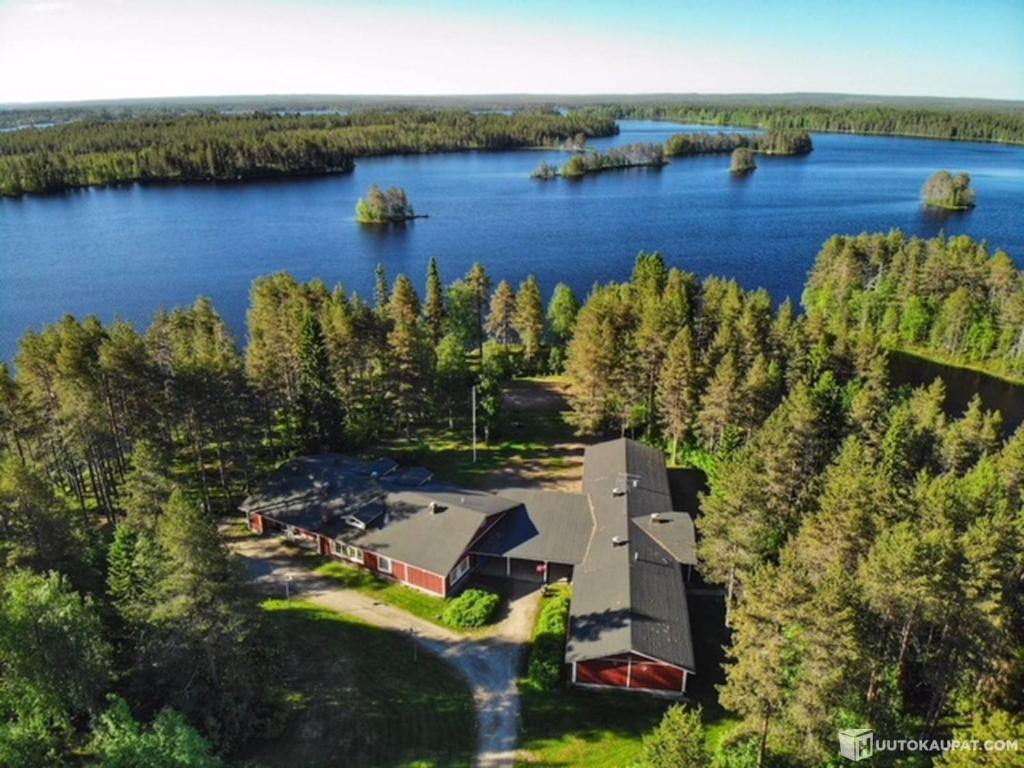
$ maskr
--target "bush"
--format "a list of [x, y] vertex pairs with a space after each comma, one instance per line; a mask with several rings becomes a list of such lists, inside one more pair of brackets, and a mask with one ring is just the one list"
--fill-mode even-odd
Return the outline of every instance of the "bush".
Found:
[[528, 666], [526, 684], [530, 688], [537, 691], [552, 691], [560, 682], [563, 664], [570, 602], [570, 593], [566, 589], [545, 600], [536, 625]]
[[468, 589], [449, 603], [442, 616], [442, 621], [452, 627], [465, 629], [482, 627], [491, 621], [501, 600], [498, 595], [481, 589]]

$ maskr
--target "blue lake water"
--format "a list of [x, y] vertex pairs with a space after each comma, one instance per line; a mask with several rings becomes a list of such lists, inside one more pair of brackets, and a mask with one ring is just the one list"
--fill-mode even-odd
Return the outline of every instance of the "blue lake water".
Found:
[[[250, 282], [257, 276], [287, 269], [301, 279], [316, 277], [370, 295], [375, 264], [383, 262], [391, 278], [404, 271], [422, 285], [428, 258], [437, 256], [446, 282], [465, 273], [476, 259], [496, 277], [516, 281], [535, 273], [547, 295], [559, 279], [584, 294], [593, 283], [627, 278], [638, 250], [662, 250], [670, 264], [699, 273], [736, 277], [746, 287], [766, 286], [777, 300], [798, 296], [818, 249], [830, 234], [899, 229], [918, 235], [969, 233], [1024, 260], [1024, 148], [899, 138], [815, 134], [815, 152], [800, 158], [759, 158], [760, 169], [740, 180], [727, 173], [728, 156], [678, 159], [665, 168], [606, 172], [578, 181], [535, 182], [527, 178], [540, 160], [564, 163], [565, 153], [532, 151], [365, 158], [350, 175], [230, 184], [164, 185], [82, 190], [59, 195], [0, 200], [0, 359], [12, 359], [19, 335], [65, 314], [95, 314], [106, 322], [118, 315], [145, 327], [155, 308], [191, 303], [197, 295], [208, 295], [242, 338]], [[384, 230], [361, 227], [354, 220], [354, 202], [373, 184], [404, 186], [417, 210], [431, 217]], [[932, 212], [922, 207], [918, 193], [927, 176], [940, 168], [971, 173], [979, 206], [969, 213]], [[678, 131], [710, 128], [625, 120], [618, 136], [593, 142], [601, 148], [637, 141], [661, 141]]]

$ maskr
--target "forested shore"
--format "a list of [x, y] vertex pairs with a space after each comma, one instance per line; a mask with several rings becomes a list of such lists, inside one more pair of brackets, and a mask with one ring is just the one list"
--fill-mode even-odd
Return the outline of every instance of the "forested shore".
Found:
[[870, 134], [967, 141], [1024, 144], [1024, 112], [867, 106], [759, 105], [755, 103], [744, 105], [702, 103], [690, 105], [656, 104], [638, 106], [610, 104], [583, 108], [579, 112], [619, 119], [663, 120], [698, 124], [837, 133]]
[[708, 154], [724, 154], [731, 153], [737, 149], [747, 149], [756, 152], [773, 155], [803, 155], [813, 151], [813, 144], [808, 132], [789, 128], [788, 130], [769, 130], [762, 134], [741, 133], [737, 132], [709, 134], [705, 132], [676, 134], [665, 141], [665, 154], [670, 157], [683, 157]]
[[[502, 414], [502, 384], [513, 376], [562, 371], [568, 382], [572, 424], [584, 435], [630, 434], [707, 471], [710, 487], [698, 518], [702, 576], [726, 590], [732, 638], [720, 703], [743, 721], [721, 751], [725, 756], [763, 752], [772, 764], [817, 767], [834, 754], [835, 731], [853, 721], [900, 734], [949, 735], [968, 722], [976, 732], [1021, 728], [1024, 618], [1024, 428], [1004, 436], [999, 417], [975, 400], [961, 417], [944, 416], [942, 383], [913, 390], [892, 385], [886, 367], [887, 336], [907, 331], [920, 344], [946, 345], [1020, 371], [1024, 277], [1008, 258], [966, 237], [923, 241], [894, 233], [832, 238], [822, 250], [804, 296], [805, 313], [732, 281], [669, 268], [659, 253], [641, 253], [629, 280], [595, 287], [582, 303], [567, 286], [497, 280], [480, 264], [448, 284], [432, 260], [421, 291], [408, 276], [378, 270], [372, 299], [281, 273], [253, 282], [244, 345], [239, 344], [209, 300], [156, 314], [149, 328], [70, 317], [23, 336], [12, 368], [0, 365], [0, 574], [1, 756], [20, 766], [56, 766], [100, 758], [133, 723], [131, 711], [151, 719], [166, 705], [164, 728], [205, 754], [230, 755], [238, 745], [275, 732], [284, 694], [274, 683], [275, 645], [217, 537], [216, 520], [288, 456], [327, 450], [377, 450], [420, 433], [465, 427], [470, 388], [476, 384], [482, 435], [494, 437], [508, 426]], [[925, 324], [910, 307], [915, 301], [936, 308]], [[104, 702], [111, 692], [130, 704], [131, 712]]]
[[618, 130], [612, 118], [539, 111], [504, 114], [445, 111], [372, 112], [338, 115], [229, 115], [211, 114], [107, 120], [88, 120], [55, 126], [0, 133], [0, 196], [134, 182], [235, 180], [351, 171], [356, 157], [391, 154], [502, 149], [558, 145], [575, 137], [613, 136]]

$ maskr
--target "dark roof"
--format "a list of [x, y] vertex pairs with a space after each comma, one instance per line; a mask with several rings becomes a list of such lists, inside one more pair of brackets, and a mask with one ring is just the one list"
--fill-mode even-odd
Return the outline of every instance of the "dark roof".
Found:
[[647, 516], [640, 516], [632, 518], [632, 524], [638, 527], [679, 563], [693, 565], [697, 564], [695, 529], [693, 521], [689, 514], [682, 512], [662, 512]]
[[663, 456], [659, 451], [631, 440], [619, 439], [586, 448], [583, 487], [589, 498], [595, 522], [594, 530], [585, 558], [575, 570], [566, 658], [569, 663], [635, 651], [692, 670], [694, 666], [692, 641], [682, 573], [678, 561], [638, 525], [631, 525], [631, 520], [671, 511], [671, 499]]
[[485, 523], [495, 515], [518, 507], [521, 503], [491, 494], [438, 483], [425, 483], [431, 473], [420, 468], [396, 472], [396, 465], [388, 459], [365, 461], [335, 454], [323, 454], [288, 461], [275, 471], [261, 489], [243, 501], [240, 509], [328, 537], [340, 539], [444, 576], [453, 568]]
[[501, 497], [520, 502], [520, 506], [509, 513], [472, 548], [473, 553], [575, 565], [582, 562], [591, 536], [593, 522], [587, 497], [582, 494], [574, 494], [551, 491], [513, 488], [499, 491]]
[[385, 556], [443, 575], [448, 574], [457, 564], [476, 535], [493, 516], [517, 507], [520, 503], [488, 493], [428, 485], [412, 489], [389, 491], [384, 498], [386, 513], [383, 525], [371, 528], [364, 532], [353, 530], [343, 537], [348, 542]]

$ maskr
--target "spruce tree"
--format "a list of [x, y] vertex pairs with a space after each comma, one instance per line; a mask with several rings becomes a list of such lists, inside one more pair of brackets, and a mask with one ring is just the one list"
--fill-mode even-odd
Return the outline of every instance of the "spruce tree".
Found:
[[431, 257], [428, 266], [427, 280], [424, 307], [424, 313], [431, 342], [436, 348], [444, 333], [444, 326], [446, 313], [444, 302], [445, 298], [444, 289], [436, 259]]
[[484, 325], [484, 316], [491, 290], [491, 281], [484, 267], [478, 262], [473, 264], [464, 281], [469, 287], [473, 297], [473, 303], [475, 311], [475, 328], [474, 339], [477, 343], [479, 360], [483, 361]]
[[320, 321], [311, 311], [306, 311], [301, 329], [299, 355], [299, 403], [300, 437], [307, 451], [316, 452], [339, 449], [343, 433], [343, 416], [341, 406], [336, 394], [325, 342]]

